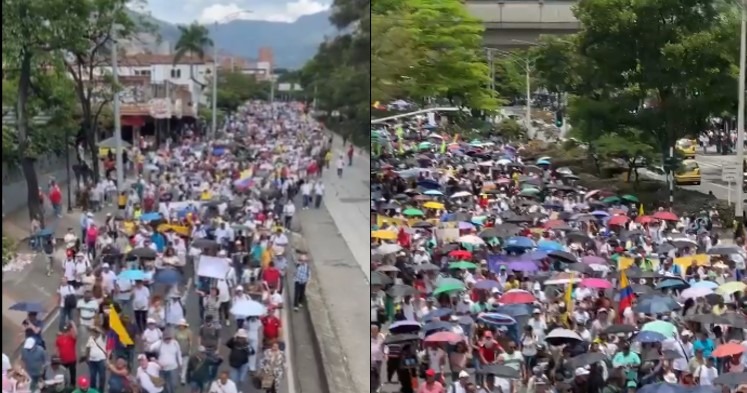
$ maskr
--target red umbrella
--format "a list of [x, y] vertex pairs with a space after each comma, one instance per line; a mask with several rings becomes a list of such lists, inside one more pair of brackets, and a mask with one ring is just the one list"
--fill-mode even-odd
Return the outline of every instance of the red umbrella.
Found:
[[502, 295], [498, 300], [499, 303], [506, 304], [530, 304], [536, 301], [536, 298], [530, 293], [526, 291], [520, 290], [510, 291]]
[[667, 211], [658, 211], [660, 212], [656, 212], [653, 216], [653, 218], [666, 221], [679, 221], [678, 217], [674, 213]]
[[550, 220], [545, 223], [544, 226], [545, 229], [552, 229], [562, 227], [567, 227], [568, 225], [565, 221], [561, 220]]
[[472, 255], [473, 254], [468, 251], [464, 250], [456, 250], [449, 252], [448, 256], [459, 260], [466, 260], [468, 261], [472, 259]]
[[734, 343], [727, 343], [719, 346], [712, 352], [712, 356], [717, 358], [730, 357], [734, 355], [740, 354], [744, 351], [744, 347], [740, 344]]
[[608, 221], [608, 225], [611, 226], [620, 226], [626, 224], [629, 220], [630, 219], [626, 216], [622, 215], [612, 216]]
[[441, 343], [445, 342], [450, 343], [456, 343], [464, 340], [464, 336], [453, 332], [447, 331], [443, 331], [432, 334], [425, 338], [425, 343]]
[[657, 219], [651, 216], [645, 215], [644, 216], [640, 216], [635, 219], [636, 224], [637, 223], [644, 224], [649, 224], [653, 222], [657, 221]]

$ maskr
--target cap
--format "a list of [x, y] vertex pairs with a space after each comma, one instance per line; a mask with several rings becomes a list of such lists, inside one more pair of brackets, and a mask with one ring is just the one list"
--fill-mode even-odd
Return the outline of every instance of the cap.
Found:
[[89, 384], [89, 380], [85, 377], [82, 376], [78, 378], [77, 383], [77, 384], [79, 388], [88, 389], [90, 385]]
[[533, 308], [532, 314], [541, 314], [541, 310], [539, 308], [535, 308], [534, 310]]
[[684, 336], [691, 337], [693, 336], [693, 333], [689, 330], [685, 330], [681, 332], [681, 336], [686, 337]]
[[588, 375], [591, 373], [585, 368], [577, 368], [574, 373], [576, 377], [577, 376], [583, 376]]
[[458, 376], [460, 378], [469, 378], [469, 373], [467, 371], [461, 370]]
[[633, 380], [631, 380], [627, 382], [626, 387], [629, 388], [637, 388], [637, 382]]
[[146, 324], [155, 324], [156, 322], [156, 320], [152, 318], [148, 318], [146, 322], [148, 323]]
[[248, 332], [244, 329], [240, 329], [235, 333], [235, 337], [242, 338], [248, 338]]
[[427, 369], [425, 373], [426, 376], [431, 377], [435, 376], [436, 373], [435, 372], [433, 369]]
[[109, 267], [111, 266], [107, 263], [103, 263], [105, 264], [102, 264], [102, 268], [105, 269], [111, 268]]

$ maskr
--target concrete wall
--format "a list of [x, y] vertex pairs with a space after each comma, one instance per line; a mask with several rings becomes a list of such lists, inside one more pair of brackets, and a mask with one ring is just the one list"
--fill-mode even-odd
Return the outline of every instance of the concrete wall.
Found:
[[561, 36], [575, 33], [579, 30], [559, 29], [487, 29], [484, 34], [484, 43], [486, 47], [497, 48], [505, 50], [527, 48], [531, 42], [536, 42], [541, 35], [548, 35]]
[[[27, 206], [27, 185], [20, 166], [9, 166], [3, 163], [2, 168], [2, 199], [3, 216], [14, 213]], [[66, 166], [66, 161], [64, 156], [50, 155], [39, 158], [36, 164], [36, 168], [39, 184], [44, 190], [50, 179], [53, 177], [61, 184], [67, 184], [68, 180]], [[75, 163], [75, 158], [71, 157], [70, 161], [71, 165]], [[70, 175], [74, 176], [71, 168]], [[68, 198], [64, 194], [63, 199]]]

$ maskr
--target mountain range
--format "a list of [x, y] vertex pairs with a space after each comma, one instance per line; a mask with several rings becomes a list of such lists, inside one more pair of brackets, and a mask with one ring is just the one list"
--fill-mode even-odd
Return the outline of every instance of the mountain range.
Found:
[[[319, 46], [328, 37], [337, 35], [337, 29], [329, 22], [330, 10], [304, 16], [291, 23], [248, 20], [235, 20], [228, 23], [208, 25], [210, 35], [220, 52], [255, 60], [261, 47], [269, 47], [273, 50], [276, 68], [298, 69], [314, 56]], [[139, 15], [146, 22], [154, 28], [161, 41], [169, 43], [171, 48], [176, 44], [180, 35], [177, 25], [147, 16]]]

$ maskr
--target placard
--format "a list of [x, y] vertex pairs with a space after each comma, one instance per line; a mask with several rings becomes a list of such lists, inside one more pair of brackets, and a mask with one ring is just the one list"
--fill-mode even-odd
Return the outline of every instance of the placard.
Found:
[[438, 239], [444, 243], [449, 243], [458, 241], [460, 234], [458, 228], [444, 228], [435, 230], [435, 234]]
[[225, 279], [228, 275], [231, 268], [226, 258], [201, 255], [198, 264], [197, 276], [219, 279]]

